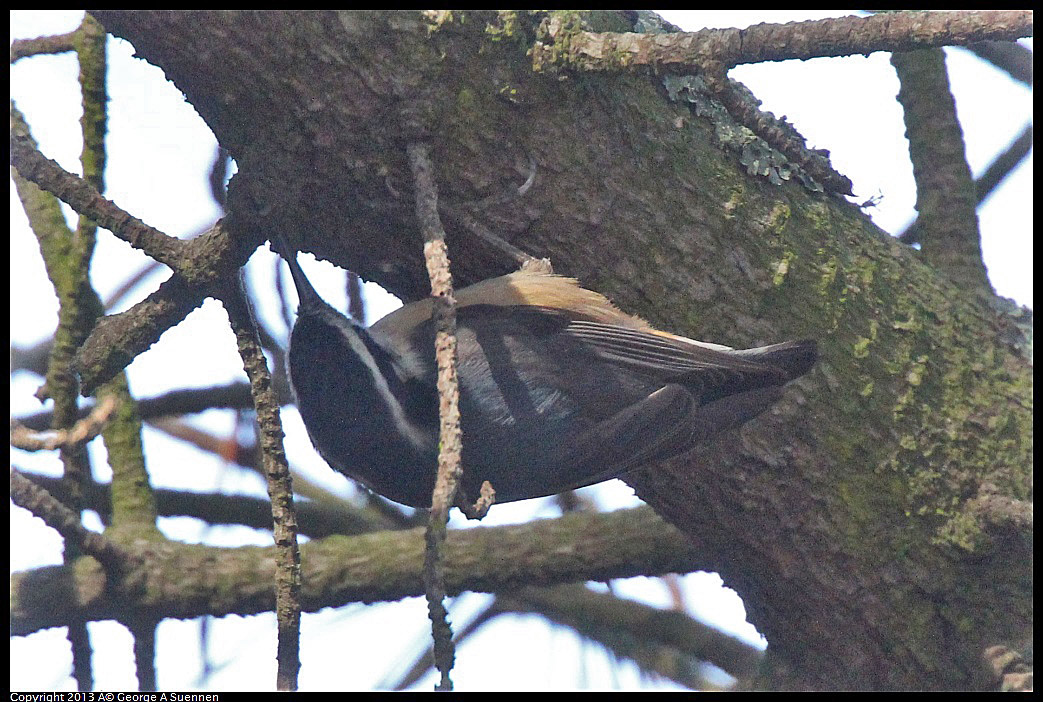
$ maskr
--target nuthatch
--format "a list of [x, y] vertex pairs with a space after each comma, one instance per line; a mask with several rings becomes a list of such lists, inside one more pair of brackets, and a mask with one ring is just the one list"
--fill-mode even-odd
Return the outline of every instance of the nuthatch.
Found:
[[[745, 350], [701, 342], [660, 331], [614, 307], [606, 298], [562, 276], [520, 271], [457, 290], [458, 369], [463, 446], [462, 496], [473, 503], [484, 479], [495, 489], [497, 503], [549, 495], [610, 479], [638, 467], [681, 454], [697, 443], [758, 416], [780, 396], [783, 385], [808, 371], [818, 358], [815, 341], [794, 341]], [[321, 300], [297, 263], [295, 250], [284, 253], [301, 299], [289, 349], [290, 379], [301, 415], [315, 448], [332, 467], [391, 500], [415, 507], [429, 507], [436, 473], [439, 422], [431, 299], [408, 304], [364, 329]]]

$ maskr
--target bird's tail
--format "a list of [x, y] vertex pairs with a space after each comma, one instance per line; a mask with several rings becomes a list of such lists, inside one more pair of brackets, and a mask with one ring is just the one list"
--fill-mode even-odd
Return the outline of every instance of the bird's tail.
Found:
[[779, 368], [787, 374], [788, 380], [792, 380], [808, 372], [818, 359], [817, 342], [814, 340], [795, 340], [761, 347], [733, 352], [738, 355]]

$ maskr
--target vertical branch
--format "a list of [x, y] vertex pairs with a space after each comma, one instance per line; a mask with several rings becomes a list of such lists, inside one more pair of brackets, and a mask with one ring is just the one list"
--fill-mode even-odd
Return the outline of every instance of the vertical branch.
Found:
[[408, 144], [407, 153], [415, 182], [416, 212], [424, 238], [424, 253], [432, 288], [433, 315], [436, 331], [435, 346], [438, 371], [437, 385], [439, 393], [440, 442], [437, 479], [432, 497], [432, 506], [427, 530], [424, 577], [434, 644], [435, 663], [440, 673], [440, 681], [437, 690], [448, 691], [453, 689], [449, 676], [455, 654], [452, 632], [443, 603], [445, 596], [443, 565], [443, 554], [449, 511], [454, 501], [462, 471], [462, 442], [460, 426], [457, 365], [456, 311], [444, 231], [437, 210], [437, 191], [429, 147], [426, 143], [418, 141]]
[[272, 388], [272, 381], [257, 333], [251, 310], [243, 292], [240, 280], [228, 283], [220, 295], [227, 312], [250, 383], [260, 434], [260, 446], [273, 516], [273, 533], [276, 550], [276, 610], [278, 626], [277, 686], [280, 691], [295, 691], [300, 667], [299, 646], [301, 612], [300, 597], [301, 582], [300, 557], [297, 540], [297, 525], [291, 477], [282, 443], [283, 433], [279, 410], [279, 402]]
[[97, 394], [99, 402], [112, 397], [116, 404], [113, 420], [103, 429], [102, 434], [112, 472], [110, 527], [123, 531], [132, 529], [135, 536], [160, 538], [157, 524], [158, 510], [146, 466], [142, 438], [142, 423], [137, 404], [131, 395], [125, 371], [120, 373], [100, 388]]
[[[89, 301], [81, 299], [79, 293], [87, 283], [87, 272], [73, 263], [84, 259], [77, 250], [76, 242], [64, 219], [58, 200], [21, 176], [16, 170], [12, 169], [11, 173], [19, 197], [39, 246], [48, 275], [59, 301], [59, 319], [48, 361], [45, 384], [36, 394], [39, 399], [51, 398], [54, 402], [52, 428], [58, 430], [70, 428], [78, 418], [77, 398], [79, 387], [72, 365], [76, 348], [86, 335], [90, 325], [81, 318], [91, 316], [89, 311], [83, 310], [81, 304]], [[61, 455], [71, 506], [77, 510], [81, 491], [81, 478], [86, 469], [83, 446], [64, 449]], [[19, 112], [11, 106], [11, 130], [32, 140], [28, 126]]]
[[966, 158], [963, 137], [950, 88], [942, 49], [927, 49], [913, 52], [893, 54], [891, 60], [901, 83], [898, 98], [904, 109], [906, 130], [917, 189], [918, 222], [923, 255], [926, 261], [945, 274], [957, 285], [981, 297], [991, 297], [994, 293], [988, 280], [982, 256], [976, 208], [976, 190]]
[[[122, 595], [132, 600], [143, 582], [146, 563], [104, 535], [89, 530], [82, 525], [79, 512], [68, 508], [44, 489], [12, 468], [10, 475], [10, 491], [12, 501], [40, 518], [63, 537], [67, 553], [83, 553], [96, 559], [103, 567], [113, 597], [118, 598]], [[134, 652], [140, 690], [155, 690], [155, 628], [158, 622], [150, 617], [145, 622], [131, 615], [121, 620], [131, 632], [135, 642]], [[82, 637], [73, 635], [70, 627], [70, 642], [74, 648], [73, 674], [80, 686], [93, 682], [90, 664], [90, 649], [85, 622], [81, 622]], [[75, 648], [78, 644], [86, 647], [86, 659], [77, 662]], [[75, 596], [70, 586], [69, 597]]]
[[[132, 528], [140, 534], [157, 535], [157, 509], [147, 474], [141, 437], [142, 427], [136, 404], [130, 394], [126, 374], [120, 373], [98, 391], [98, 398], [114, 397], [118, 403], [114, 418], [102, 433], [112, 471], [112, 527]], [[83, 111], [81, 118], [83, 179], [99, 192], [104, 192], [104, 171], [106, 162], [105, 137], [107, 129], [106, 31], [94, 18], [86, 14], [73, 42], [79, 58]], [[81, 214], [74, 237], [80, 267], [87, 272], [95, 246], [97, 224]], [[101, 314], [100, 303], [95, 292], [90, 290], [91, 306], [98, 305], [96, 316]]]
[[[104, 192], [104, 173], [106, 158], [104, 140], [107, 129], [107, 97], [106, 74], [107, 68], [106, 45], [106, 31], [91, 15], [86, 14], [73, 42], [77, 52], [80, 68], [80, 80], [83, 112], [80, 120], [83, 137], [81, 160], [85, 180], [99, 192]], [[97, 226], [81, 217], [80, 227], [93, 238]]]
[[[98, 390], [98, 399], [114, 398], [118, 406], [113, 419], [102, 432], [112, 472], [111, 527], [118, 530], [131, 529], [139, 536], [158, 537], [156, 504], [147, 473], [141, 437], [142, 425], [124, 373], [120, 373]], [[106, 161], [105, 137], [107, 130], [107, 74], [106, 31], [94, 18], [87, 14], [76, 33], [73, 43], [78, 55], [83, 110], [80, 122], [83, 139], [81, 158], [84, 180], [99, 192], [105, 192], [104, 173]], [[134, 638], [134, 654], [139, 690], [154, 690], [156, 685], [155, 666], [155, 620], [142, 623], [130, 618], [123, 621]], [[74, 237], [76, 263], [82, 271], [88, 272], [96, 241], [97, 224], [81, 214]], [[88, 330], [101, 311], [101, 301], [86, 280], [80, 297], [89, 299], [90, 327], [84, 319], [84, 327]]]
[[[1033, 142], [1033, 129], [1030, 123], [1009, 146], [993, 160], [975, 181], [976, 204], [980, 206], [985, 199], [993, 192], [1006, 177], [1018, 167], [1032, 150]], [[922, 226], [918, 218], [896, 237], [902, 242], [911, 245], [920, 243], [921, 231]]]
[[[72, 427], [78, 417], [79, 382], [73, 367], [75, 353], [102, 312], [101, 303], [89, 282], [89, 266], [94, 246], [96, 226], [82, 217], [75, 233], [69, 231], [56, 199], [14, 174], [17, 189], [39, 243], [47, 270], [59, 300], [59, 320], [49, 360], [45, 386], [38, 395], [42, 399], [49, 396], [54, 402], [53, 428], [64, 429]], [[71, 47], [78, 53], [83, 109], [82, 127], [84, 146], [81, 158], [85, 180], [100, 190], [103, 186], [106, 94], [105, 79], [106, 69], [105, 30], [87, 15], [83, 23], [71, 36]], [[62, 446], [63, 477], [73, 510], [77, 512], [82, 508], [83, 488], [90, 472], [85, 445]], [[92, 690], [91, 651], [85, 624], [69, 626], [68, 633], [73, 654], [73, 673], [79, 690]], [[12, 133], [29, 134], [28, 127], [12, 105]], [[64, 560], [68, 563], [80, 554], [73, 543], [67, 543]]]
[[134, 638], [134, 653], [139, 691], [157, 691], [157, 677], [155, 661], [155, 638], [156, 628], [159, 622], [153, 619], [147, 619], [143, 621], [136, 620], [127, 624]]

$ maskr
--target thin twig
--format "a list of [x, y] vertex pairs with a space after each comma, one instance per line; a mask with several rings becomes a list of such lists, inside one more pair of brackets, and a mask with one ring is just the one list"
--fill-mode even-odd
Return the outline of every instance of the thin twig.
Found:
[[12, 467], [10, 471], [10, 496], [15, 504], [28, 510], [58, 532], [66, 541], [66, 548], [75, 545], [83, 553], [94, 557], [109, 572], [122, 571], [132, 561], [132, 557], [113, 542], [101, 534], [87, 529], [81, 524], [78, 514], [61, 503], [43, 488], [39, 486], [18, 470]]
[[37, 37], [28, 39], [17, 39], [12, 41], [10, 49], [10, 60], [12, 64], [21, 58], [42, 55], [63, 53], [74, 50], [74, 41], [79, 29], [62, 34]]
[[987, 41], [965, 47], [981, 58], [988, 61], [997, 67], [1006, 72], [1015, 80], [1029, 86], [1033, 85], [1033, 51], [1013, 42]]
[[[420, 680], [434, 665], [434, 656], [432, 648], [428, 648], [418, 654], [408, 671], [404, 672], [395, 682], [384, 685], [388, 690], [403, 691]], [[454, 645], [459, 645], [465, 642], [480, 630], [482, 626], [504, 612], [496, 606], [498, 601], [494, 599], [481, 611], [461, 630], [454, 637]]]
[[432, 629], [436, 665], [440, 673], [440, 681], [436, 689], [444, 691], [453, 690], [449, 673], [453, 665], [454, 651], [452, 632], [444, 605], [445, 591], [443, 568], [443, 555], [449, 511], [454, 501], [462, 471], [462, 442], [460, 426], [457, 369], [456, 311], [444, 231], [437, 210], [437, 189], [428, 144], [418, 141], [408, 144], [407, 152], [415, 183], [416, 210], [425, 242], [424, 251], [434, 299], [433, 314], [436, 331], [435, 347], [438, 370], [440, 445], [437, 476], [426, 537], [425, 566], [425, 586]]
[[27, 451], [54, 450], [60, 448], [73, 448], [89, 442], [99, 435], [115, 409], [117, 404], [116, 399], [113, 395], [107, 395], [91, 410], [88, 416], [78, 421], [70, 429], [54, 431], [51, 436], [43, 437], [14, 421], [11, 431], [11, 446]]
[[273, 517], [273, 533], [276, 550], [276, 610], [278, 626], [277, 683], [278, 690], [293, 691], [297, 689], [300, 660], [299, 648], [301, 612], [300, 594], [301, 586], [300, 554], [297, 541], [297, 525], [292, 482], [282, 442], [283, 433], [277, 399], [272, 389], [272, 382], [250, 309], [240, 280], [235, 280], [226, 286], [221, 295], [221, 299], [227, 310], [246, 372], [249, 378], [260, 431], [260, 444]]
[[[54, 402], [53, 429], [66, 430], [75, 425], [80, 384], [74, 367], [75, 353], [101, 312], [99, 300], [89, 281], [89, 267], [95, 241], [95, 225], [81, 216], [75, 232], [70, 231], [60, 211], [59, 201], [44, 189], [30, 187], [30, 180], [15, 169], [12, 174], [18, 194], [40, 247], [47, 273], [59, 300], [58, 323], [50, 353], [45, 383], [36, 393], [37, 398], [51, 398]], [[104, 29], [86, 17], [72, 37], [79, 64], [83, 109], [83, 184], [94, 182], [103, 187], [101, 177], [104, 167], [105, 44]], [[59, 453], [63, 468], [63, 480], [70, 494], [69, 505], [73, 514], [78, 515], [82, 507], [82, 487], [90, 473], [89, 457], [83, 445], [62, 446]], [[92, 651], [85, 623], [71, 621], [66, 630], [72, 653], [72, 674], [80, 691], [93, 690]], [[39, 154], [29, 126], [12, 102], [10, 107], [12, 157], [19, 147], [33, 154]], [[77, 542], [68, 541], [62, 558], [68, 565], [79, 556]]]
[[88, 216], [96, 223], [152, 257], [176, 270], [182, 267], [181, 260], [185, 247], [185, 243], [154, 228], [134, 217], [103, 196], [85, 180], [67, 171], [55, 162], [45, 157], [36, 147], [29, 135], [12, 125], [11, 142], [11, 164], [24, 178], [56, 196], [79, 213]]
[[475, 216], [460, 208], [444, 206], [447, 215], [461, 225], [470, 233], [490, 248], [499, 252], [511, 260], [517, 267], [532, 266], [534, 262], [545, 261], [549, 270], [549, 259], [537, 259], [526, 252], [514, 246], [505, 240], [489, 231]]
[[[252, 407], [249, 383], [236, 381], [226, 385], [203, 388], [195, 388], [174, 390], [157, 396], [137, 400], [138, 411], [142, 419], [149, 420], [167, 416], [197, 413], [212, 409], [246, 409]], [[49, 409], [20, 417], [16, 421], [33, 431], [44, 431], [51, 425], [53, 414]], [[93, 410], [92, 406], [80, 407], [78, 418], [84, 418]], [[284, 401], [289, 402], [288, 396]]]
[[159, 263], [158, 261], [150, 260], [143, 267], [128, 278], [105, 299], [104, 304], [106, 311], [110, 310], [118, 304], [135, 288], [145, 279], [162, 268], [163, 264]]
[[[315, 539], [335, 534], [354, 535], [390, 529], [418, 528], [422, 520], [415, 516], [406, 518], [401, 511], [360, 508], [351, 500], [345, 500], [331, 494], [322, 495], [312, 490], [314, 498], [295, 504], [299, 525], [299, 533]], [[254, 529], [269, 529], [273, 527], [270, 500], [239, 495], [173, 490], [159, 488], [154, 491], [158, 515], [164, 517], [192, 517], [213, 526], [220, 525], [245, 526]], [[83, 508], [95, 510], [106, 522], [111, 509], [110, 485], [89, 482], [84, 491]], [[69, 494], [62, 486], [60, 479], [28, 472], [31, 480], [62, 502]], [[299, 489], [301, 475], [293, 474], [295, 493], [301, 495], [308, 491]]]

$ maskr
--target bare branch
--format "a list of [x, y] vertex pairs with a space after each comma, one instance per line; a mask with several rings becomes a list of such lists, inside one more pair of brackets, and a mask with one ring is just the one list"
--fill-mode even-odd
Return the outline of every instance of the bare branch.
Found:
[[11, 63], [26, 57], [42, 55], [63, 53], [74, 50], [74, 40], [79, 29], [68, 33], [38, 37], [30, 39], [19, 39], [12, 41], [10, 49], [10, 59]]
[[274, 528], [273, 532], [276, 549], [276, 610], [278, 625], [277, 684], [278, 690], [293, 691], [297, 689], [300, 666], [299, 647], [301, 612], [300, 592], [301, 588], [300, 554], [297, 541], [297, 522], [294, 504], [292, 481], [282, 443], [283, 434], [278, 403], [271, 386], [271, 378], [259, 340], [251, 311], [241, 285], [237, 281], [226, 287], [222, 300], [227, 310], [246, 372], [249, 378], [260, 431], [262, 456], [271, 504]]
[[122, 569], [132, 556], [101, 534], [86, 529], [81, 523], [78, 515], [16, 469], [12, 467], [10, 473], [10, 488], [12, 501], [17, 505], [28, 510], [58, 532], [67, 541], [67, 548], [71, 545], [76, 545], [81, 552], [93, 556], [108, 570]]
[[177, 270], [180, 266], [184, 243], [140, 221], [104, 197], [88, 182], [70, 173], [38, 151], [28, 134], [13, 126], [11, 136], [11, 163], [22, 176], [44, 190], [51, 193], [80, 213], [89, 217], [99, 225], [109, 230], [136, 248], [140, 249], [153, 258]]
[[880, 14], [868, 17], [848, 17], [779, 24], [759, 24], [743, 29], [707, 29], [699, 31], [655, 34], [576, 31], [556, 16], [547, 26], [549, 42], [538, 42], [533, 49], [534, 67], [538, 70], [555, 67], [589, 70], [619, 70], [642, 66], [686, 72], [702, 72], [708, 65], [718, 63], [730, 68], [745, 63], [865, 54], [879, 51], [902, 52], [925, 48], [968, 44], [989, 40], [1009, 41], [1032, 35], [1032, 10], [987, 11], [910, 11]]
[[[1010, 173], [1020, 165], [1032, 149], [1033, 145], [1033, 129], [1030, 123], [1009, 146], [991, 162], [984, 172], [975, 181], [976, 204], [980, 205]], [[910, 245], [921, 243], [921, 225], [918, 218], [896, 237], [902, 242]]]
[[[689, 540], [661, 519], [648, 507], [597, 514], [575, 514], [518, 525], [451, 530], [446, 545], [446, 591], [452, 596], [464, 591], [507, 592], [525, 585], [543, 585], [698, 570], [703, 561]], [[116, 608], [146, 609], [158, 615], [185, 618], [204, 615], [251, 614], [273, 610], [276, 601], [270, 575], [275, 547], [229, 549], [168, 542], [159, 547], [146, 544], [127, 545], [127, 549], [141, 549], [150, 559], [143, 588], [129, 599], [113, 603], [88, 568], [46, 567], [11, 576], [11, 634], [21, 636], [44, 627], [65, 626], [68, 621], [113, 618]], [[311, 541], [300, 546], [303, 555], [302, 602], [306, 612], [356, 602], [392, 601], [423, 594], [423, 532], [418, 528]], [[474, 553], [509, 553], [512, 557], [475, 559]], [[71, 577], [75, 597], [56, 595], [68, 592]]]
[[112, 395], [106, 395], [90, 412], [88, 416], [80, 420], [70, 429], [54, 431], [53, 435], [45, 438], [37, 435], [29, 429], [15, 422], [11, 432], [11, 443], [14, 447], [28, 451], [53, 450], [64, 447], [72, 448], [87, 443], [100, 434], [117, 405], [116, 398]]
[[434, 302], [432, 314], [436, 329], [435, 347], [438, 370], [437, 384], [439, 395], [440, 445], [437, 476], [426, 537], [425, 566], [425, 579], [429, 613], [431, 619], [436, 665], [442, 675], [437, 690], [453, 690], [449, 673], [453, 665], [454, 649], [451, 630], [443, 603], [445, 592], [442, 551], [446, 537], [449, 511], [454, 502], [462, 470], [462, 451], [457, 374], [456, 308], [444, 231], [437, 210], [437, 186], [435, 182], [429, 147], [425, 142], [418, 141], [408, 144], [407, 152], [415, 183], [416, 210], [425, 241], [424, 249]]
[[898, 99], [903, 108], [910, 155], [917, 187], [916, 208], [919, 214], [922, 250], [925, 259], [969, 292], [990, 299], [994, 294], [983, 262], [976, 207], [975, 186], [966, 157], [962, 131], [949, 85], [944, 53], [941, 49], [927, 49], [908, 53], [894, 53], [891, 58], [901, 83]]

